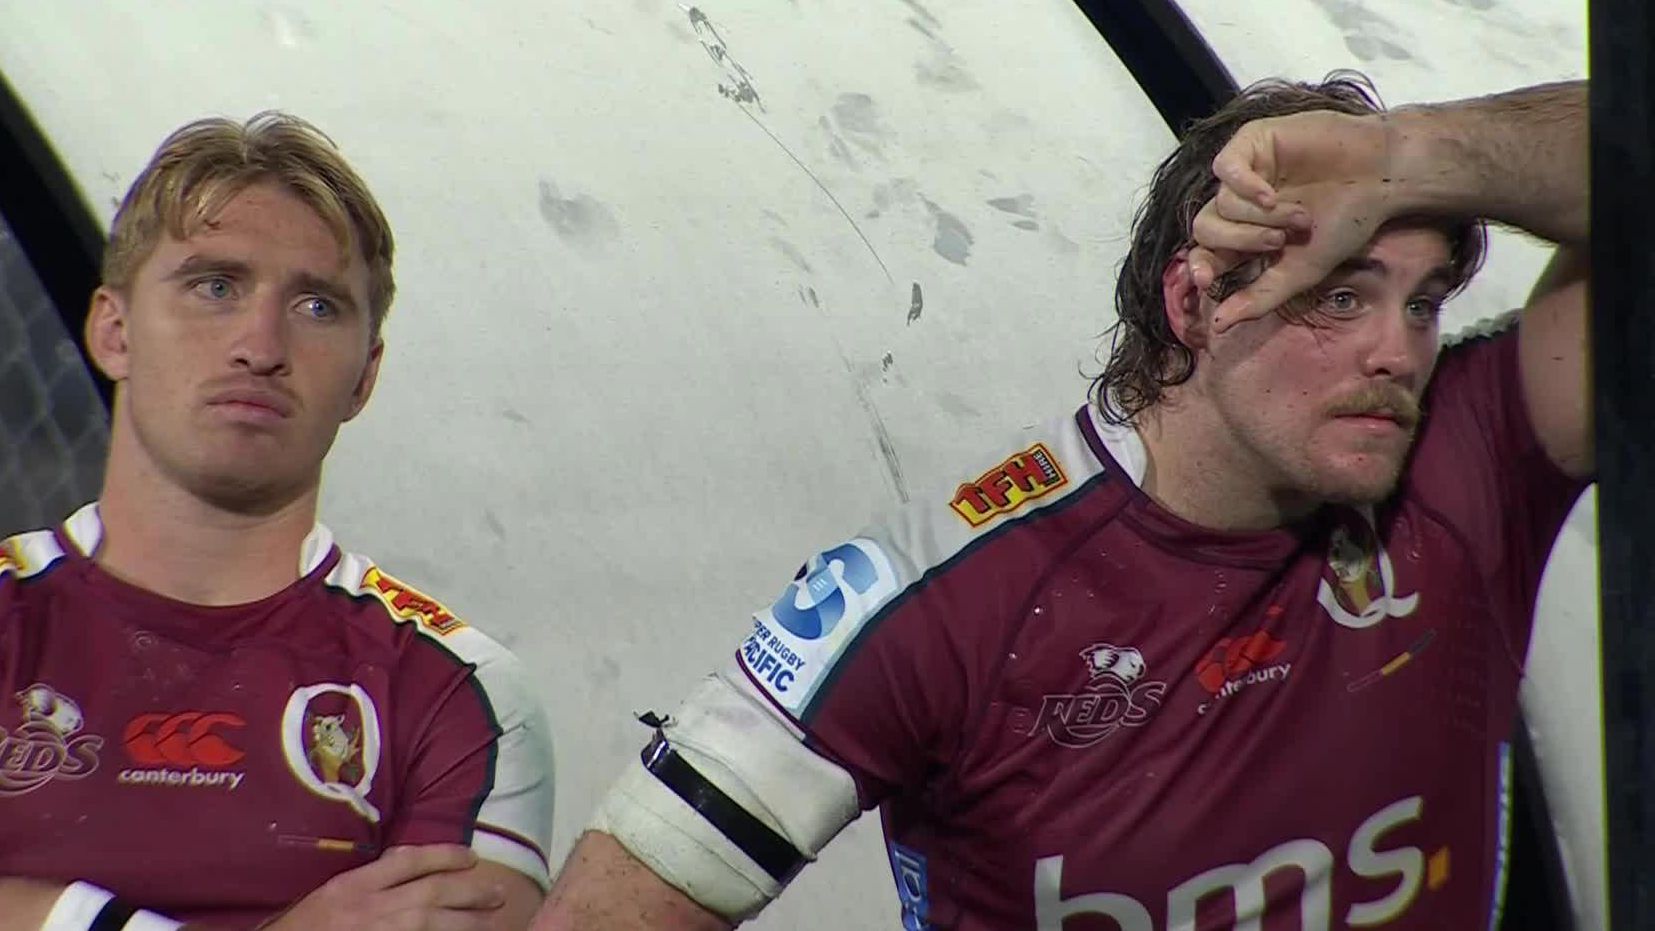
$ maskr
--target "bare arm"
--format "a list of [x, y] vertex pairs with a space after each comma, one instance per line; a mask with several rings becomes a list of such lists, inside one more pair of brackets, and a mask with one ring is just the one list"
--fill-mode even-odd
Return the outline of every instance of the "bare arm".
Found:
[[1589, 236], [1587, 87], [1584, 81], [1544, 85], [1458, 102], [1398, 110], [1388, 118], [1396, 138], [1393, 182], [1399, 189], [1394, 215], [1411, 213], [1484, 218], [1513, 226], [1565, 247], [1585, 246]]
[[66, 884], [18, 877], [0, 877], [0, 931], [38, 931]]
[[520, 931], [526, 927], [541, 896], [537, 884], [506, 866], [478, 859], [472, 850], [455, 844], [395, 846], [371, 863], [336, 875], [259, 928], [271, 931], [368, 931], [374, 929], [405, 931]]
[[1520, 363], [1525, 400], [1536, 434], [1552, 462], [1567, 475], [1582, 479], [1595, 473], [1595, 441], [1593, 429], [1588, 300], [1589, 266], [1584, 249], [1560, 248], [1536, 284], [1524, 310], [1518, 335]]
[[660, 878], [608, 834], [588, 831], [580, 838], [561, 871], [533, 927], [534, 931], [666, 931], [727, 931], [735, 924], [709, 911]]
[[497, 910], [488, 914], [487, 931], [525, 931], [546, 897], [536, 882], [517, 870], [496, 862], [480, 860], [469, 872], [476, 881], [499, 888], [504, 901]]
[[[20, 877], [0, 877], [0, 931], [39, 931], [71, 882]], [[91, 919], [89, 914], [80, 920]], [[64, 919], [60, 913], [58, 920]]]
[[1538, 438], [1552, 462], [1568, 475], [1584, 478], [1594, 472], [1587, 302], [1589, 230], [1589, 154], [1586, 86], [1584, 81], [1535, 87], [1474, 100], [1398, 112], [1393, 125], [1401, 140], [1398, 174], [1414, 179], [1401, 199], [1400, 210], [1459, 216], [1477, 216], [1512, 225], [1560, 245], [1552, 260], [1539, 277], [1525, 307], [1518, 335], [1524, 398]]

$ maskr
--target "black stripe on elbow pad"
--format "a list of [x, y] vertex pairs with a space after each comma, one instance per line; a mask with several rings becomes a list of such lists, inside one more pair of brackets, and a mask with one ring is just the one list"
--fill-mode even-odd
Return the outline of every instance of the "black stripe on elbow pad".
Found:
[[785, 885], [803, 866], [806, 858], [789, 841], [740, 806], [675, 751], [658, 729], [655, 736], [641, 755], [643, 766], [668, 788], [687, 803], [780, 884]]
[[121, 931], [139, 910], [134, 906], [111, 897], [103, 906], [88, 926], [87, 931]]

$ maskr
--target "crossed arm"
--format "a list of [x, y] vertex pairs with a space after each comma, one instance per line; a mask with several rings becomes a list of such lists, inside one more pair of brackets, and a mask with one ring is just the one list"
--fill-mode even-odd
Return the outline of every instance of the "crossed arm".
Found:
[[[258, 926], [269, 931], [364, 931], [520, 931], [526, 927], [543, 899], [539, 886], [522, 874], [501, 864], [480, 860], [467, 848], [455, 845], [394, 847], [372, 863], [336, 876], [275, 918]], [[36, 931], [43, 926], [67, 883], [19, 877], [0, 877], [0, 931]], [[207, 922], [187, 924], [186, 931], [211, 931], [222, 926]]]

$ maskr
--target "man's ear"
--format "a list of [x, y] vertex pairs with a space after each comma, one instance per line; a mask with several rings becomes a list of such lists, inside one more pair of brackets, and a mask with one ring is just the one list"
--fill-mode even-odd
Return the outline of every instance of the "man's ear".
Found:
[[1174, 336], [1188, 348], [1198, 351], [1206, 347], [1211, 336], [1210, 319], [1203, 314], [1203, 294], [1194, 284], [1188, 260], [1188, 249], [1176, 253], [1164, 268], [1162, 278], [1164, 311]]
[[128, 376], [130, 368], [127, 320], [129, 308], [126, 298], [118, 290], [102, 284], [93, 292], [84, 330], [84, 338], [88, 353], [101, 372], [112, 382], [120, 382]]
[[382, 337], [374, 336], [365, 365], [358, 382], [353, 390], [351, 401], [345, 420], [354, 419], [365, 407], [375, 386], [384, 349], [384, 343]]

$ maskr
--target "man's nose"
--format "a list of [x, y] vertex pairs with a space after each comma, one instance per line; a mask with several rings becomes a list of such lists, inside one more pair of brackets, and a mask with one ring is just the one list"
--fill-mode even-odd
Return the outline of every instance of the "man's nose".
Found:
[[288, 318], [285, 307], [274, 297], [257, 296], [243, 310], [231, 349], [233, 363], [257, 375], [280, 375], [289, 372]]

